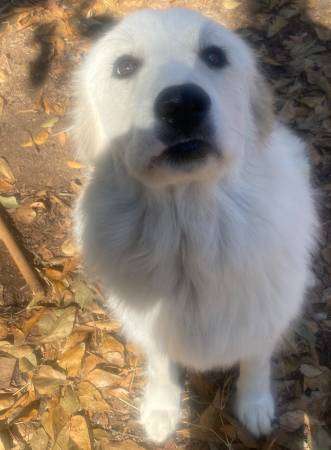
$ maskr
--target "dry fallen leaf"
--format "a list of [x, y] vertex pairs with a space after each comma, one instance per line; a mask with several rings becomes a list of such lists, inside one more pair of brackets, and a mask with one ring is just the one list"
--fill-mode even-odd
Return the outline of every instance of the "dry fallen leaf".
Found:
[[295, 411], [290, 411], [285, 413], [279, 417], [279, 421], [280, 425], [284, 430], [289, 432], [293, 432], [300, 428], [305, 423], [305, 419], [306, 413], [302, 410], [293, 410]]
[[40, 343], [46, 343], [58, 340], [69, 336], [73, 328], [74, 323], [76, 315], [76, 307], [69, 307], [64, 309], [56, 311], [56, 320], [52, 324], [48, 331], [47, 335], [40, 339]]
[[34, 142], [35, 142], [38, 146], [44, 144], [47, 140], [49, 136], [49, 133], [45, 130], [43, 130], [39, 132], [33, 137]]
[[275, 35], [288, 24], [288, 22], [284, 17], [280, 16], [276, 16], [276, 17], [271, 23], [268, 28], [268, 29], [267, 35], [269, 39]]
[[0, 157], [0, 177], [5, 179], [7, 181], [12, 184], [15, 183], [16, 180], [14, 175], [7, 161], [2, 157]]
[[88, 373], [86, 377], [86, 380], [91, 382], [93, 384], [98, 388], [109, 387], [119, 387], [122, 381], [121, 377], [110, 372], [106, 371], [102, 369], [96, 368]]
[[9, 408], [10, 407], [15, 403], [15, 399], [13, 395], [9, 394], [0, 394], [0, 412], [5, 409]]
[[39, 427], [33, 434], [31, 438], [28, 443], [31, 450], [47, 450], [49, 447], [49, 437], [43, 427]]
[[69, 256], [73, 256], [77, 254], [77, 248], [73, 240], [71, 239], [67, 239], [66, 242], [65, 240], [61, 246], [61, 250], [64, 255]]
[[85, 343], [82, 343], [72, 348], [63, 353], [61, 357], [58, 360], [58, 364], [67, 371], [68, 377], [74, 377], [79, 375], [82, 365], [82, 360], [85, 353]]
[[8, 209], [15, 209], [19, 207], [19, 205], [15, 196], [7, 196], [9, 197], [1, 196], [0, 194], [0, 204], [4, 207]]
[[72, 169], [80, 169], [84, 167], [80, 162], [73, 160], [68, 160], [67, 162], [67, 166]]
[[63, 147], [65, 145], [66, 141], [66, 134], [65, 132], [61, 132], [57, 134], [57, 137], [61, 146]]
[[91, 413], [96, 412], [106, 412], [110, 411], [110, 406], [105, 400], [98, 389], [91, 383], [87, 381], [81, 381], [78, 386], [78, 392], [79, 400], [83, 408]]
[[4, 357], [0, 357], [0, 375], [1, 373], [0, 382], [0, 389], [7, 388], [10, 384], [13, 377], [14, 372], [17, 362], [18, 361], [14, 358]]
[[34, 142], [30, 137], [30, 139], [21, 144], [21, 147], [25, 148], [32, 147], [34, 146]]
[[236, 8], [240, 6], [241, 3], [237, 1], [233, 0], [224, 0], [222, 4], [225, 9], [230, 10], [236, 9]]
[[313, 366], [309, 364], [302, 364], [300, 367], [300, 372], [305, 376], [311, 378], [316, 377], [322, 374], [322, 370], [320, 368]]
[[5, 102], [4, 98], [2, 98], [4, 97], [0, 95], [0, 116], [1, 116], [4, 110]]
[[44, 271], [45, 274], [47, 278], [48, 278], [51, 280], [59, 281], [63, 279], [65, 277], [65, 273], [61, 270], [50, 268], [46, 268]]
[[11, 193], [15, 190], [14, 189], [12, 184], [5, 180], [0, 178], [0, 192], [5, 193]]
[[92, 448], [90, 439], [89, 432], [86, 421], [84, 417], [80, 415], [75, 416], [71, 417], [70, 424], [70, 439], [75, 449], [80, 450], [89, 450]]
[[106, 360], [112, 365], [120, 367], [124, 367], [124, 348], [123, 344], [113, 337], [108, 334], [103, 333], [100, 341], [97, 345], [99, 351]]
[[52, 128], [59, 120], [59, 118], [58, 117], [54, 117], [45, 122], [40, 126], [43, 128]]
[[75, 319], [76, 311], [75, 307], [71, 306], [67, 308], [43, 308], [36, 311], [24, 324], [23, 329], [27, 342], [34, 344], [57, 342], [60, 339], [66, 338], [71, 333]]
[[2, 83], [6, 82], [7, 78], [7, 77], [4, 71], [0, 70], [0, 83]]
[[57, 390], [60, 386], [64, 384], [66, 380], [66, 376], [62, 373], [48, 365], [41, 365], [38, 370], [34, 375], [32, 380], [35, 387], [37, 391], [40, 395], [45, 395], [52, 396]]
[[36, 214], [35, 210], [29, 207], [22, 206], [22, 207], [16, 209], [15, 215], [16, 219], [25, 224], [31, 224], [34, 220], [35, 219], [37, 214]]

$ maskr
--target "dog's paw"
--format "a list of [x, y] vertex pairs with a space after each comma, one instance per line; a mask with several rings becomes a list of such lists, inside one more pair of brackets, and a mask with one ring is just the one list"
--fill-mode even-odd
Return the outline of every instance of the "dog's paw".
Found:
[[143, 426], [149, 439], [150, 439], [156, 443], [162, 443], [175, 431], [180, 415], [180, 394], [176, 390], [160, 388], [159, 387], [155, 389], [147, 388], [141, 407], [141, 423]]
[[239, 419], [253, 435], [257, 437], [269, 434], [272, 428], [272, 422], [274, 418], [274, 401], [270, 393], [263, 393], [259, 394], [242, 395], [238, 397], [236, 404], [236, 414]]
[[148, 408], [141, 412], [141, 422], [144, 427], [147, 437], [156, 443], [161, 443], [165, 441], [175, 430], [178, 422], [179, 416], [179, 411], [175, 410], [159, 409], [154, 409], [148, 410]]

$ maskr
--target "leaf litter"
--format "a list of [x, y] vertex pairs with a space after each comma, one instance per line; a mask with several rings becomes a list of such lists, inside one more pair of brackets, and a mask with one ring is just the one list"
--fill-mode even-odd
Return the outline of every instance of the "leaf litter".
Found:
[[[326, 356], [330, 350], [325, 337], [331, 323], [325, 314], [325, 306], [331, 307], [330, 294], [331, 274], [328, 262], [330, 247], [330, 220], [326, 220], [326, 240], [322, 241], [324, 260], [317, 263], [315, 270], [320, 284], [307, 315], [286, 338], [280, 350], [273, 358], [273, 377], [277, 394], [279, 419], [272, 436], [262, 441], [255, 440], [232, 415], [233, 383], [237, 371], [204, 375], [188, 373], [183, 400], [183, 418], [175, 435], [163, 446], [153, 447], [145, 439], [139, 424], [139, 400], [145, 381], [143, 356], [121, 334], [121, 326], [108, 312], [97, 286], [91, 286], [81, 275], [77, 250], [69, 233], [72, 198], [79, 192], [81, 184], [79, 171], [83, 166], [68, 156], [63, 165], [70, 171], [68, 186], [64, 192], [47, 186], [44, 191], [32, 190], [28, 192], [15, 180], [19, 171], [0, 153], [0, 200], [24, 235], [33, 237], [36, 266], [49, 289], [46, 298], [32, 299], [25, 309], [12, 310], [7, 305], [5, 297], [7, 286], [2, 287], [0, 334], [0, 449], [101, 449], [116, 448], [127, 450], [162, 448], [169, 449], [197, 449], [325, 450], [331, 447], [329, 406], [330, 396], [330, 362]], [[244, 34], [256, 48], [277, 95], [276, 107], [285, 121], [301, 132], [312, 145], [310, 151], [319, 183], [327, 191], [326, 208], [330, 209], [330, 157], [328, 151], [330, 136], [329, 101], [331, 97], [330, 63], [327, 57], [330, 47], [330, 30], [315, 23], [309, 29], [307, 12], [300, 12], [299, 2], [274, 0], [260, 3], [250, 27], [245, 27]], [[85, 3], [75, 0], [65, 7], [62, 2], [50, 0], [46, 9], [37, 5], [22, 7], [15, 12], [1, 36], [14, 30], [27, 34], [41, 23], [57, 23], [55, 35], [49, 40], [52, 78], [61, 78], [67, 71], [68, 54], [75, 55], [74, 66], [89, 47], [89, 43], [80, 37], [79, 24], [92, 19], [94, 24], [99, 24], [99, 14], [122, 15], [132, 9], [143, 6], [160, 7], [161, 1], [128, 0], [124, 2], [94, 0]], [[28, 140], [21, 139], [21, 148], [42, 147], [51, 162], [51, 134], [64, 150], [69, 142], [65, 131], [52, 131], [63, 121], [71, 100], [65, 92], [55, 92], [47, 82], [36, 94], [33, 105], [27, 105], [21, 113], [40, 115], [39, 128], [26, 126], [24, 130], [31, 130]], [[241, 1], [194, 1], [191, 5], [219, 18], [246, 20], [248, 16]], [[4, 118], [10, 105], [7, 89], [12, 73], [6, 60], [0, 73], [0, 109]], [[310, 12], [318, 11], [321, 17], [331, 20], [331, 12], [318, 9], [317, 2], [311, 1]], [[30, 233], [44, 228], [53, 244]], [[182, 5], [186, 2], [170, 1], [172, 6]], [[6, 0], [4, 9], [0, 9], [0, 15], [6, 13]]]

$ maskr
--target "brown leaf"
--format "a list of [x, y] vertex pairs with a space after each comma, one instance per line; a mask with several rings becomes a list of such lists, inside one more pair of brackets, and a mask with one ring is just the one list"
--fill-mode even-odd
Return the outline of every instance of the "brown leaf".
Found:
[[64, 309], [58, 310], [56, 312], [56, 319], [53, 323], [51, 327], [48, 331], [48, 334], [41, 339], [40, 342], [43, 343], [51, 342], [57, 340], [67, 337], [71, 333], [74, 323], [76, 315], [76, 307], [69, 307]]
[[81, 369], [82, 363], [82, 359], [85, 353], [85, 345], [86, 344], [82, 343], [68, 350], [62, 354], [58, 361], [58, 364], [67, 371], [69, 377], [74, 377], [79, 375]]
[[65, 424], [60, 430], [55, 439], [54, 446], [53, 444], [52, 450], [64, 450], [68, 449], [69, 440], [70, 424]]
[[61, 270], [50, 268], [46, 268], [44, 271], [45, 274], [47, 278], [48, 278], [51, 280], [59, 281], [63, 279], [65, 277], [65, 273]]
[[119, 367], [123, 367], [125, 362], [124, 357], [124, 346], [116, 339], [108, 334], [104, 333], [103, 332], [100, 343], [98, 345], [99, 351], [105, 359], [111, 364]]
[[240, 2], [233, 0], [223, 0], [223, 2], [222, 4], [225, 9], [230, 10], [236, 9], [236, 8], [240, 6]]
[[13, 395], [9, 394], [0, 394], [0, 411], [1, 411], [10, 407], [15, 403], [15, 399]]
[[104, 399], [98, 389], [91, 383], [86, 381], [81, 381], [78, 386], [78, 392], [79, 400], [81, 404], [83, 409], [85, 409], [91, 413], [94, 412], [106, 412], [110, 411], [110, 407], [108, 403]]
[[29, 438], [29, 447], [33, 450], [46, 450], [50, 447], [48, 446], [49, 440], [49, 438], [46, 432], [43, 427], [39, 427], [33, 434], [31, 438], [30, 440]]
[[80, 415], [76, 415], [71, 418], [70, 423], [70, 439], [74, 445], [75, 449], [80, 450], [89, 450], [92, 448], [88, 429], [86, 421], [84, 417]]
[[13, 185], [7, 181], [3, 179], [0, 178], [0, 192], [7, 193], [12, 193], [14, 190]]
[[87, 322], [86, 325], [91, 327], [106, 331], [111, 332], [117, 333], [121, 328], [121, 324], [119, 322], [115, 321], [107, 321], [98, 320], [91, 322]]
[[286, 413], [281, 416], [280, 415], [279, 421], [280, 425], [284, 430], [289, 432], [293, 432], [299, 429], [305, 422], [305, 417], [306, 413], [302, 410], [294, 410], [296, 411], [291, 411]]
[[80, 279], [76, 279], [71, 285], [71, 290], [74, 292], [75, 296], [75, 301], [82, 309], [86, 309], [90, 307], [90, 306], [93, 302], [96, 296], [95, 292], [82, 280]]
[[72, 385], [69, 385], [64, 387], [60, 401], [59, 405], [60, 405], [67, 417], [69, 417], [75, 414], [79, 411], [81, 410], [81, 405], [79, 399], [78, 394], [76, 391], [76, 386]]
[[58, 117], [54, 117], [45, 122], [40, 126], [43, 128], [52, 128], [59, 120], [59, 118]]
[[66, 134], [65, 132], [61, 132], [57, 134], [58, 139], [61, 146], [63, 147], [65, 145], [66, 141]]
[[17, 361], [16, 359], [7, 357], [0, 357], [0, 389], [8, 388], [12, 380]]
[[275, 35], [282, 29], [287, 25], [288, 21], [284, 17], [280, 16], [275, 16], [274, 20], [272, 20], [272, 21], [268, 28], [267, 37], [269, 38], [274, 36]]
[[320, 368], [313, 366], [309, 364], [302, 364], [300, 367], [300, 372], [305, 376], [311, 378], [316, 377], [322, 374], [322, 370]]
[[3, 70], [0, 70], [0, 83], [2, 83], [6, 82], [7, 78], [7, 76]]
[[29, 207], [22, 206], [22, 207], [16, 209], [15, 215], [16, 219], [25, 224], [30, 224], [33, 222], [37, 215], [35, 210]]
[[50, 396], [54, 394], [60, 386], [64, 384], [66, 380], [66, 376], [62, 373], [54, 369], [48, 365], [41, 365], [36, 373], [33, 377], [33, 382], [36, 389], [40, 395], [48, 395]]
[[84, 167], [80, 162], [72, 160], [68, 160], [67, 162], [67, 166], [72, 169], [82, 169]]
[[89, 381], [93, 384], [98, 388], [109, 387], [109, 386], [114, 387], [119, 387], [121, 383], [122, 380], [120, 376], [111, 373], [102, 369], [96, 368], [88, 373], [85, 379]]
[[43, 130], [37, 133], [37, 134], [33, 136], [33, 140], [35, 144], [39, 146], [43, 144], [48, 140], [49, 134], [46, 130]]
[[[8, 333], [8, 327], [6, 321], [4, 320], [5, 321], [0, 321], [0, 338], [1, 340], [6, 338]], [[0, 305], [2, 305], [4, 304], [3, 293], [3, 287], [4, 286], [0, 285]]]
[[106, 363], [105, 362], [105, 360], [101, 357], [97, 355], [93, 354], [90, 354], [85, 358], [84, 362], [83, 375], [85, 376], [94, 369], [97, 365]]
[[67, 239], [66, 242], [65, 240], [61, 246], [61, 249], [62, 253], [66, 256], [73, 256], [77, 254], [77, 248], [73, 240], [71, 239]]
[[33, 139], [30, 138], [30, 139], [21, 144], [21, 147], [25, 148], [32, 147], [33, 147], [34, 143]]
[[14, 175], [7, 161], [2, 157], [0, 157], [0, 176], [10, 183], [13, 184], [14, 184], [16, 180]]

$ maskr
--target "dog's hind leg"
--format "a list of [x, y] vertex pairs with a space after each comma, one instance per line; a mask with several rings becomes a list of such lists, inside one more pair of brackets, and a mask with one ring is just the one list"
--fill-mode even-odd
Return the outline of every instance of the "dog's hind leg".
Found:
[[163, 442], [171, 433], [175, 431], [180, 415], [180, 397], [181, 389], [179, 381], [179, 375], [177, 367], [166, 357], [158, 353], [153, 352], [148, 355], [148, 382], [146, 386], [141, 408], [141, 422], [144, 427], [148, 437], [153, 441], [157, 443]]
[[240, 362], [240, 376], [237, 384], [236, 413], [240, 421], [247, 427], [250, 432], [256, 436], [267, 434], [271, 431], [272, 422], [274, 415], [274, 401], [271, 393], [270, 380], [270, 355], [266, 356], [256, 357], [250, 359], [244, 360]]

